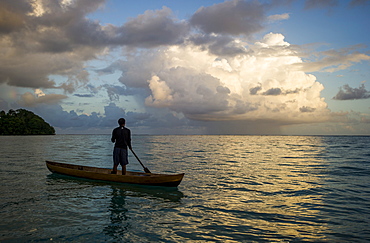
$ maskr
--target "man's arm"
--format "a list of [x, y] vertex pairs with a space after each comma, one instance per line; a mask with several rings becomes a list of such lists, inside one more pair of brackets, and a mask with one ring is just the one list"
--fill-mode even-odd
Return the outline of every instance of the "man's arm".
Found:
[[131, 139], [131, 132], [128, 128], [128, 133], [127, 134], [128, 136], [127, 141], [128, 139], [127, 143], [127, 147], [128, 146], [130, 150], [132, 150]]
[[114, 143], [116, 141], [115, 134], [115, 128], [112, 132], [111, 142]]

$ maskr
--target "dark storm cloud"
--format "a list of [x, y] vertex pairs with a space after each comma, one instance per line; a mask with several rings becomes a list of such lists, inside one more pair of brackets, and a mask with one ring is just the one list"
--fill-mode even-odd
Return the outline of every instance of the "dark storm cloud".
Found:
[[350, 6], [354, 7], [359, 6], [364, 6], [369, 4], [370, 2], [370, 0], [353, 0], [350, 2]]
[[116, 72], [117, 71], [123, 71], [122, 68], [125, 64], [125, 61], [119, 60], [117, 60], [113, 62], [108, 66], [104, 68], [95, 70], [98, 74], [103, 74], [101, 75], [108, 74], [112, 74]]
[[30, 11], [31, 7], [29, 4], [10, 0], [5, 0], [1, 2], [0, 3], [0, 35], [12, 32], [18, 30], [24, 26], [24, 23], [25, 19], [23, 15], [23, 12], [28, 11]]
[[[305, 9], [310, 9], [321, 8], [323, 9], [328, 8], [332, 8], [338, 6], [341, 1], [337, 0], [306, 0], [305, 3]], [[367, 5], [370, 1], [368, 0], [352, 0], [349, 2], [349, 6], [354, 7]]]
[[[121, 117], [126, 117], [128, 116], [125, 110], [116, 106], [114, 103], [112, 103], [104, 107], [104, 114], [99, 114], [95, 112], [89, 115], [84, 114], [78, 115], [76, 111], [72, 110], [68, 112], [63, 110], [63, 108], [59, 105], [44, 105], [33, 108], [32, 110], [42, 117], [53, 126], [63, 129], [70, 128], [78, 128], [81, 130], [87, 129], [93, 127], [113, 127], [117, 125], [117, 120]], [[135, 123], [132, 117], [135, 117], [135, 113], [129, 116], [132, 122]], [[131, 124], [132, 127], [135, 124]]]
[[299, 110], [302, 112], [313, 112], [317, 109], [315, 108], [309, 107], [307, 106], [303, 106], [302, 108], [301, 106]]
[[199, 46], [206, 50], [207, 49], [213, 54], [220, 56], [233, 56], [247, 53], [247, 50], [243, 44], [235, 42], [235, 39], [229, 36], [216, 36], [209, 34], [196, 34], [198, 35], [193, 35], [189, 37], [189, 41], [194, 44], [194, 45]]
[[365, 99], [369, 99], [370, 97], [370, 92], [366, 90], [365, 85], [363, 84], [358, 88], [352, 88], [347, 84], [342, 87], [340, 87], [340, 89], [338, 93], [332, 98], [335, 100], [348, 100]]
[[58, 129], [61, 133], [71, 131], [78, 133], [82, 133], [87, 130], [99, 128], [109, 133], [111, 128], [118, 126], [117, 122], [119, 118], [124, 117], [126, 120], [126, 124], [135, 131], [137, 131], [141, 129], [150, 128], [153, 133], [161, 133], [179, 127], [187, 126], [189, 121], [183, 118], [179, 118], [170, 113], [162, 114], [155, 116], [152, 114], [144, 112], [137, 112], [127, 111], [124, 109], [119, 107], [114, 103], [110, 103], [104, 107], [104, 114], [99, 114], [95, 112], [89, 115], [83, 114], [79, 115], [73, 110], [68, 112], [63, 110], [61, 106], [57, 104], [53, 105], [48, 104], [44, 104], [40, 106], [29, 108], [34, 112], [44, 118], [51, 125]]
[[282, 90], [279, 88], [272, 88], [263, 93], [263, 95], [278, 95], [282, 94]]
[[0, 110], [8, 111], [9, 109], [9, 107], [8, 102], [7, 102], [2, 98], [0, 98]]
[[93, 94], [74, 94], [74, 96], [78, 97], [91, 98], [96, 96]]
[[135, 18], [130, 20], [121, 27], [117, 28], [117, 33], [114, 39], [116, 44], [138, 47], [156, 47], [161, 45], [178, 44], [182, 42], [184, 37], [188, 32], [188, 26], [186, 22], [179, 22], [172, 16], [172, 12], [168, 7], [164, 7], [160, 10], [154, 11], [147, 10], [144, 14], [140, 15]]
[[259, 91], [263, 88], [261, 86], [257, 86], [257, 87], [252, 88], [249, 90], [251, 95], [256, 95], [258, 91]]
[[[271, 88], [266, 91], [261, 93], [262, 95], [271, 96], [283, 95], [296, 94], [303, 90], [296, 88], [298, 89], [292, 90], [285, 90], [278, 88]], [[249, 91], [250, 94], [253, 95], [257, 95], [260, 90], [261, 92], [262, 88], [261, 86], [256, 86], [258, 87], [251, 88]]]
[[305, 3], [305, 9], [322, 8], [334, 7], [338, 5], [338, 0], [306, 0]]
[[250, 35], [260, 31], [263, 29], [263, 23], [266, 17], [264, 7], [263, 5], [256, 1], [231, 0], [233, 1], [228, 1], [208, 7], [201, 7], [190, 19], [190, 24], [198, 28], [206, 33], [241, 35]]
[[137, 89], [124, 86], [114, 85], [110, 85], [106, 84], [106, 85], [101, 86], [106, 89], [108, 95], [111, 101], [117, 101], [119, 100], [119, 96], [133, 96], [143, 91]]
[[[2, 1], [1, 6], [1, 13], [7, 13], [0, 17], [0, 29], [1, 33], [0, 43], [2, 54], [0, 57], [0, 83], [7, 83], [12, 86], [36, 88], [57, 88], [58, 86], [55, 81], [49, 78], [49, 75], [60, 75], [65, 76], [69, 81], [73, 80], [80, 82], [86, 82], [86, 72], [83, 68], [83, 62], [96, 56], [101, 50], [85, 46], [78, 45], [68, 33], [69, 29], [76, 25], [90, 22], [83, 16], [96, 9], [104, 2], [95, 0], [91, 1], [76, 1], [71, 5], [67, 6], [63, 6], [60, 1], [44, 1], [43, 14], [36, 11], [36, 6], [40, 2], [24, 1]], [[75, 89], [69, 84], [59, 86], [67, 89], [72, 92]], [[8, 27], [4, 32], [4, 26]]]
[[[188, 26], [186, 22], [177, 21], [172, 15], [171, 9], [165, 8], [155, 11], [148, 11], [130, 20], [121, 26], [108, 25], [104, 26], [97, 21], [86, 18], [86, 15], [100, 8], [106, 2], [102, 0], [77, 0], [68, 5], [62, 4], [62, 1], [43, 1], [41, 10], [36, 11], [36, 6], [39, 2], [24, 1], [1, 1], [0, 6], [0, 44], [2, 52], [0, 59], [0, 83], [6, 83], [12, 86], [36, 88], [62, 88], [69, 92], [73, 92], [76, 87], [86, 84], [88, 75], [84, 68], [84, 62], [97, 58], [109, 49], [120, 46], [141, 47], [156, 47], [163, 45], [181, 43], [184, 36], [188, 31]], [[49, 78], [50, 74], [63, 76], [67, 79], [66, 83], [59, 85], [53, 80]]]
[[[92, 48], [120, 46], [141, 47], [149, 48], [164, 45], [180, 43], [185, 35], [188, 31], [188, 26], [186, 22], [177, 21], [172, 15], [172, 11], [168, 8], [164, 7], [160, 10], [148, 10], [143, 14], [131, 19], [121, 26], [117, 26], [109, 24], [105, 26], [101, 25], [98, 21], [95, 21], [82, 17], [87, 14], [83, 6], [79, 4], [77, 9], [72, 8], [69, 13], [59, 16], [58, 21], [54, 20], [50, 17], [45, 17], [46, 21], [39, 22], [43, 26], [58, 27], [43, 34], [40, 42], [45, 50], [54, 51], [69, 51], [82, 46], [87, 46]], [[96, 9], [101, 5], [97, 4]]]

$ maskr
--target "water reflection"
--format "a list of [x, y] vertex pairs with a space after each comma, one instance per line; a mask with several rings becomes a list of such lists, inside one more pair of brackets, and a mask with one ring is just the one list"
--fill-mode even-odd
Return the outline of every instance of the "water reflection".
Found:
[[82, 184], [94, 186], [110, 186], [112, 189], [125, 191], [126, 194], [132, 197], [149, 197], [161, 199], [165, 199], [165, 201], [175, 202], [179, 202], [185, 195], [176, 187], [172, 187], [150, 186], [140, 185], [121, 183], [107, 182], [74, 177], [66, 175], [52, 173], [47, 176], [50, 184], [54, 184], [62, 182], [66, 182]]
[[[246, 206], [246, 213], [250, 216], [244, 222], [249, 225], [253, 224], [257, 232], [261, 230], [266, 233], [266, 239], [274, 235], [278, 238], [286, 238], [306, 240], [322, 239], [326, 237], [321, 232], [327, 229], [326, 221], [320, 216], [319, 212], [323, 204], [322, 197], [323, 184], [320, 177], [316, 176], [323, 168], [325, 162], [319, 155], [322, 151], [323, 147], [321, 138], [317, 137], [312, 137], [308, 139], [303, 137], [291, 137], [287, 138], [282, 141], [281, 137], [267, 136], [269, 137], [258, 137], [253, 140], [248, 140], [248, 148], [253, 152], [249, 154], [248, 161], [244, 161], [241, 171], [234, 177], [236, 181], [228, 180], [229, 187], [231, 191], [241, 190], [243, 187], [249, 190], [240, 197], [239, 209], [241, 205]], [[232, 200], [236, 203], [230, 196], [225, 200]], [[247, 176], [243, 177], [242, 172]], [[237, 178], [247, 178], [241, 180]]]
[[[105, 240], [112, 239], [115, 241], [126, 241], [132, 237], [132, 232], [141, 231], [136, 227], [141, 227], [144, 231], [149, 218], [152, 220], [151, 214], [157, 210], [163, 210], [164, 207], [168, 207], [168, 211], [180, 205], [182, 200], [185, 196], [178, 188], [174, 188], [115, 183], [97, 181], [56, 174], [49, 174], [47, 177], [47, 182], [49, 186], [57, 187], [60, 194], [64, 193], [74, 194], [63, 198], [63, 204], [69, 205], [69, 209], [74, 206], [74, 210], [79, 210], [79, 214], [96, 215], [100, 215], [99, 223], [102, 227], [102, 233], [106, 236]], [[83, 206], [80, 203], [78, 207], [71, 205], [75, 204], [74, 197], [77, 192], [79, 198], [85, 198], [84, 204], [90, 201], [95, 203], [99, 201], [99, 205], [87, 205]], [[58, 192], [50, 192], [49, 199], [56, 198], [51, 195]], [[168, 220], [165, 216], [162, 220]]]
[[[202, 205], [189, 206], [193, 216], [186, 225], [182, 225], [184, 231], [192, 231], [197, 224], [196, 234], [205, 238], [227, 237], [236, 240], [258, 240], [263, 241], [271, 238], [277, 238], [309, 240], [325, 239], [323, 232], [328, 230], [327, 221], [320, 213], [323, 203], [322, 195], [325, 190], [322, 176], [322, 172], [326, 169], [325, 152], [325, 145], [320, 137], [295, 137], [259, 136], [204, 136], [195, 138], [195, 144], [190, 143], [191, 137], [169, 137], [151, 138], [154, 142], [147, 145], [146, 151], [157, 156], [158, 160], [167, 163], [166, 150], [171, 151], [173, 160], [168, 169], [173, 170], [178, 169], [176, 161], [183, 161], [181, 169], [188, 174], [183, 184], [189, 193], [188, 197], [190, 201], [187, 205], [191, 205], [195, 202], [202, 201]], [[176, 153], [177, 148], [181, 148], [182, 152]]]
[[127, 231], [130, 227], [129, 217], [127, 215], [128, 210], [126, 207], [126, 198], [125, 191], [112, 187], [111, 200], [111, 201], [108, 208], [110, 212], [110, 224], [104, 228], [103, 232], [107, 235], [110, 236], [115, 239], [121, 239], [121, 238]]
[[[140, 186], [130, 185], [123, 185], [119, 186], [115, 185], [111, 187], [111, 199], [108, 208], [110, 215], [110, 223], [104, 228], [103, 232], [112, 238], [120, 241], [129, 238], [127, 235], [132, 227], [137, 226], [137, 214], [143, 214], [136, 211], [138, 210], [134, 208], [139, 205], [127, 205], [134, 202], [138, 201], [132, 198], [138, 198], [143, 209], [145, 207], [144, 203], [140, 201], [149, 199], [154, 200], [160, 199], [165, 202], [180, 202], [181, 198], [184, 196], [183, 193], [174, 188]], [[129, 216], [127, 215], [133, 215], [136, 221]], [[141, 210], [140, 206], [138, 209]]]
[[[135, 140], [141, 145], [135, 150], [151, 170], [158, 172], [186, 172], [186, 177], [180, 186], [186, 191], [186, 197], [177, 189], [173, 190], [151, 187], [128, 185], [112, 186], [110, 195], [111, 201], [109, 208], [111, 222], [105, 226], [114, 237], [123, 237], [133, 222], [142, 222], [141, 217], [148, 217], [156, 232], [162, 231], [180, 238], [197, 240], [204, 239], [218, 239], [266, 241], [272, 238], [294, 240], [323, 240], [338, 239], [341, 231], [356, 232], [355, 223], [357, 219], [364, 223], [369, 213], [366, 209], [363, 190], [355, 185], [363, 186], [367, 183], [360, 178], [369, 174], [365, 167], [369, 157], [368, 152], [362, 156], [359, 152], [368, 144], [355, 142], [357, 149], [339, 138], [291, 136], [287, 137], [275, 136], [143, 136]], [[146, 232], [155, 231], [147, 225], [143, 228]], [[130, 202], [140, 203], [133, 209]], [[136, 163], [132, 160], [131, 167]], [[113, 207], [114, 202], [118, 207]], [[358, 212], [363, 213], [363, 218]]]
[[[134, 139], [135, 151], [152, 172], [185, 172], [186, 176], [178, 189], [100, 182], [53, 175], [45, 167], [45, 158], [86, 164], [101, 167], [111, 167], [111, 144], [108, 136], [92, 136], [55, 136], [46, 138], [1, 138], [4, 145], [0, 174], [3, 182], [0, 214], [3, 221], [2, 237], [12, 239], [16, 242], [53, 240], [59, 242], [67, 241], [84, 242], [144, 242], [292, 242], [364, 242], [369, 239], [370, 155], [368, 148], [370, 137], [252, 136], [138, 136]], [[130, 166], [143, 170], [135, 158], [131, 158]], [[36, 143], [30, 148], [22, 145], [26, 139], [30, 143]], [[19, 149], [30, 157], [18, 156]]]

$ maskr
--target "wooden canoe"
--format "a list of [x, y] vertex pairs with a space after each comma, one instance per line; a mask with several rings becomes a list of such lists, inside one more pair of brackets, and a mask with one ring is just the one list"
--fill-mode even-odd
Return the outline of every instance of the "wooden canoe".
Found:
[[46, 161], [47, 167], [51, 172], [61, 174], [77, 177], [98, 180], [125, 183], [156, 186], [177, 187], [183, 179], [184, 173], [178, 174], [159, 174], [153, 173], [135, 172], [127, 171], [126, 175], [122, 175], [120, 170], [117, 174], [111, 174], [111, 169], [102, 168], [86, 166]]

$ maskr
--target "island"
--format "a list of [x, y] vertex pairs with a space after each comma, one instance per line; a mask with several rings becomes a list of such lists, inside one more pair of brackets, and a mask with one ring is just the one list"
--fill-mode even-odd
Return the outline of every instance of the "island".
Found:
[[10, 109], [7, 114], [3, 109], [0, 113], [0, 135], [55, 135], [55, 129], [46, 122], [45, 123], [44, 119], [30, 111], [23, 109], [14, 110]]

